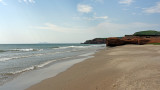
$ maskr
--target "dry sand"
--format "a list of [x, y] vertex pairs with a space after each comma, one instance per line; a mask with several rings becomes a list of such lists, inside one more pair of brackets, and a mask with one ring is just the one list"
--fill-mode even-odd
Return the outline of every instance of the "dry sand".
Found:
[[34, 85], [27, 90], [160, 90], [160, 46], [152, 45], [126, 45], [124, 46], [120, 46], [107, 49], [101, 51], [96, 53], [94, 58], [91, 58], [80, 63], [76, 64], [67, 70], [52, 78], [47, 79], [43, 81], [36, 85]]

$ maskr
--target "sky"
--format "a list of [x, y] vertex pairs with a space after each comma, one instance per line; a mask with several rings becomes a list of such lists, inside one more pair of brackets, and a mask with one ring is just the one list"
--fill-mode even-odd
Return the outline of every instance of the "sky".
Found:
[[123, 36], [127, 34], [133, 34], [134, 32], [146, 30], [155, 30], [160, 31], [160, 0], [0, 0], [0, 44], [18, 44], [41, 43], [45, 42], [50, 43], [81, 43], [88, 39], [99, 38], [115, 37], [119, 37]]

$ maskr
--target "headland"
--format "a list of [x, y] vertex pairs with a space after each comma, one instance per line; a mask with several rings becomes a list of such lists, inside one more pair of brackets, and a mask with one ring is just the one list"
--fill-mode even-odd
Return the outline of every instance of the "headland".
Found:
[[123, 37], [119, 38], [115, 37], [111, 37], [106, 39], [106, 45], [109, 46], [117, 46], [129, 44], [144, 45], [145, 44], [160, 43], [160, 32], [159, 31], [151, 30], [146, 30], [148, 31], [143, 31], [137, 32], [132, 35], [126, 35]]

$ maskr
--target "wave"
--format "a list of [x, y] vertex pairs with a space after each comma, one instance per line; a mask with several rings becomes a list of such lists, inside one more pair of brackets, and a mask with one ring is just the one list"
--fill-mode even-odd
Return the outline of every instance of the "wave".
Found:
[[35, 65], [24, 69], [13, 72], [4, 73], [3, 75], [13, 75], [18, 74], [32, 70], [34, 70], [38, 68], [41, 68], [50, 64], [56, 61], [68, 59], [70, 59], [74, 57], [84, 56], [88, 56], [94, 54], [92, 53], [87, 53], [82, 55], [76, 56], [71, 56], [58, 59], [54, 60], [47, 61], [38, 65]]
[[53, 62], [58, 61], [56, 60], [50, 60], [52, 61], [48, 61], [43, 63], [39, 65], [36, 65], [36, 67], [40, 68], [45, 66]]
[[[0, 61], [5, 61], [15, 59], [26, 58], [35, 56], [39, 56], [53, 54], [66, 53], [80, 51], [78, 50], [81, 49], [89, 48], [92, 47], [96, 47], [100, 45], [90, 45], [88, 46], [68, 46], [64, 47], [54, 48], [55, 49], [66, 49], [71, 48], [74, 50], [69, 50], [61, 52], [55, 52], [45, 53], [33, 54], [24, 56], [26, 55], [22, 56], [21, 56], [19, 55], [20, 56], [8, 57], [2, 57], [1, 56]], [[44, 49], [35, 49], [29, 48], [31, 49], [13, 49], [10, 51], [38, 51], [39, 50], [40, 51]], [[80, 48], [79, 49], [76, 49], [76, 48]]]
[[[104, 47], [106, 45], [101, 44], [103, 45], [92, 45], [80, 46], [67, 46], [56, 48], [57, 49], [61, 49], [74, 48], [84, 48], [97, 47]], [[53, 49], [55, 49], [54, 47]]]
[[75, 48], [88, 48], [90, 46], [67, 46], [65, 47], [53, 48], [54, 49], [62, 49]]
[[31, 51], [43, 51], [43, 49], [37, 49], [30, 48], [26, 49], [12, 49], [7, 51], [24, 51], [26, 52]]
[[6, 61], [14, 58], [0, 58], [0, 61]]
[[66, 51], [64, 52], [57, 52], [45, 53], [33, 54], [24, 56], [20, 56], [19, 54], [19, 56], [9, 57], [1, 57], [0, 59], [0, 63], [2, 60], [2, 62], [14, 59], [26, 58], [31, 57], [37, 56], [48, 55], [58, 54], [63, 53], [72, 52], [70, 51]]
[[18, 71], [5, 73], [2, 75], [13, 75], [21, 73], [32, 70], [36, 69], [36, 67], [35, 66], [31, 66], [31, 67], [23, 69]]
[[27, 52], [32, 51], [43, 51], [43, 49], [37, 49], [30, 48], [26, 49], [16, 49], [4, 50], [0, 50], [0, 54], [2, 52], [15, 51], [17, 51]]
[[79, 55], [80, 56], [90, 56], [94, 54], [96, 52], [90, 52], [92, 53], [87, 53]]
[[41, 68], [53, 62], [58, 61], [56, 60], [50, 60], [52, 61], [48, 61], [43, 63], [39, 65], [35, 65], [21, 70], [13, 72], [4, 73], [3, 75], [13, 75], [22, 73], [28, 71], [33, 70], [39, 68]]
[[0, 58], [0, 61], [6, 61], [14, 59], [27, 58], [27, 57], [38, 56], [45, 55], [43, 54], [31, 54], [33, 55], [21, 56], [13, 57], [7, 58], [9, 57]]
[[53, 60], [48, 61], [43, 63], [39, 65], [35, 65], [34, 67], [36, 68], [40, 68], [45, 66], [56, 61], [61, 60], [72, 58], [73, 57], [64, 57], [64, 58]]

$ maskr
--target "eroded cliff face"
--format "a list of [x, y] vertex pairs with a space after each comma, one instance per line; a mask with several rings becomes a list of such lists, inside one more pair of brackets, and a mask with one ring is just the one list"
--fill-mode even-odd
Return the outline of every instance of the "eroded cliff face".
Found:
[[124, 45], [125, 44], [124, 40], [114, 37], [110, 38], [107, 38], [106, 41], [106, 45], [109, 46], [115, 46]]
[[106, 41], [106, 45], [109, 46], [116, 46], [128, 44], [132, 44], [141, 45], [153, 43], [160, 43], [160, 36], [135, 36], [137, 37], [132, 36], [134, 37], [131, 37], [127, 38], [129, 37], [124, 37], [121, 39], [114, 37], [115, 38], [111, 37], [113, 38], [108, 38]]

